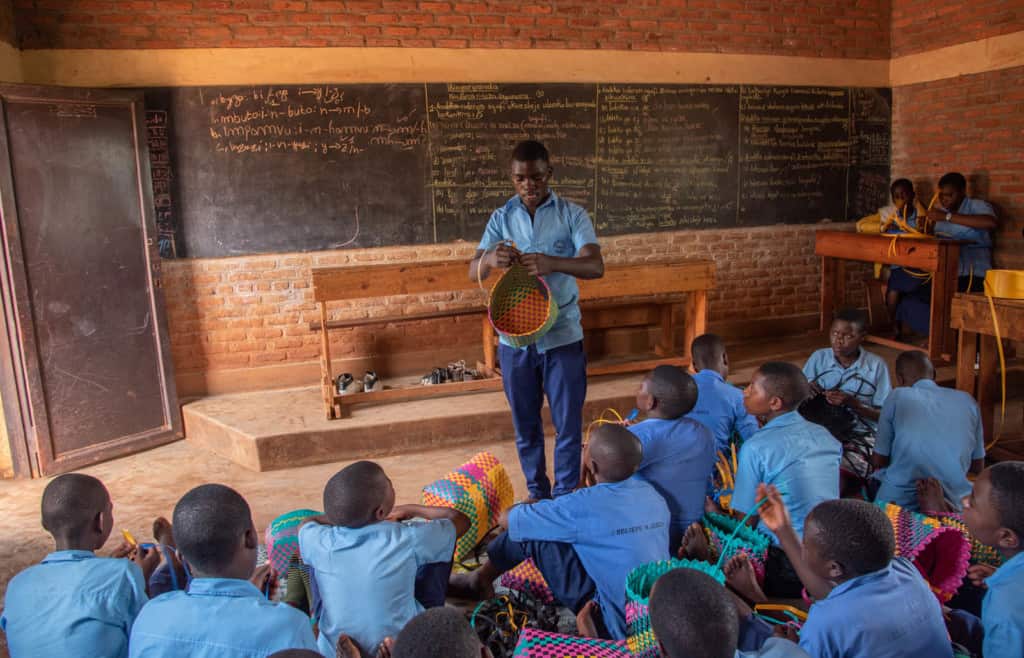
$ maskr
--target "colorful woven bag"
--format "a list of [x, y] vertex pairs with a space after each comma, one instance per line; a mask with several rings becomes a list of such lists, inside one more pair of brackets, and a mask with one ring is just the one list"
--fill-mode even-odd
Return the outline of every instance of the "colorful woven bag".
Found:
[[531, 558], [528, 558], [517, 566], [503, 574], [500, 579], [500, 584], [508, 589], [518, 591], [529, 595], [546, 604], [551, 604], [555, 603], [554, 596], [542, 574]]
[[300, 528], [307, 519], [321, 514], [321, 512], [307, 509], [300, 509], [283, 514], [271, 521], [265, 532], [265, 540], [268, 560], [278, 580], [278, 592], [284, 602], [311, 613], [316, 604], [311, 581], [311, 570], [302, 560], [297, 535]]
[[456, 562], [464, 560], [497, 524], [500, 514], [510, 507], [513, 501], [513, 490], [511, 482], [502, 464], [490, 453], [480, 452], [469, 461], [423, 489], [422, 500], [424, 505], [452, 508], [464, 513], [471, 521], [470, 529], [457, 540], [454, 558]]
[[971, 546], [963, 534], [955, 528], [942, 525], [937, 519], [912, 512], [894, 504], [879, 502], [875, 503], [884, 510], [892, 525], [896, 542], [896, 555], [911, 560], [926, 580], [940, 602], [945, 603], [953, 597], [961, 585], [969, 565]]
[[[737, 553], [745, 553], [748, 557], [759, 583], [763, 585], [768, 551], [771, 541], [769, 537], [737, 519], [717, 513], [706, 513], [703, 518], [703, 524], [715, 553], [715, 559], [722, 565]], [[722, 553], [724, 543], [733, 537], [723, 557]]]
[[549, 632], [527, 627], [520, 635], [512, 657], [535, 658], [631, 658], [631, 654], [625, 641], [616, 641], [565, 635]]
[[548, 285], [543, 278], [532, 275], [521, 265], [513, 264], [504, 273], [491, 289], [488, 304], [488, 313], [490, 321], [496, 332], [503, 337], [514, 347], [523, 347], [533, 344], [551, 329], [558, 317], [558, 307]]
[[719, 568], [709, 563], [685, 559], [672, 559], [645, 564], [632, 570], [627, 578], [625, 613], [627, 625], [627, 645], [632, 654], [644, 658], [660, 658], [659, 646], [650, 623], [649, 608], [649, 596], [654, 583], [664, 574], [679, 568], [689, 568], [704, 572], [724, 585], [725, 575]]
[[982, 543], [975, 539], [969, 532], [960, 513], [942, 513], [934, 516], [942, 526], [957, 529], [970, 543], [971, 549], [970, 564], [986, 564], [997, 567], [1001, 566], [1004, 560], [1001, 554], [993, 547]]

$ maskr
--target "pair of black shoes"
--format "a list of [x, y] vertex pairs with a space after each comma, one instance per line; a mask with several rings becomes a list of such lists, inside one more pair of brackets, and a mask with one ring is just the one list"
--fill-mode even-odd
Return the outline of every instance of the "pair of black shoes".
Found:
[[343, 373], [338, 376], [335, 381], [335, 387], [338, 395], [346, 395], [361, 392], [371, 392], [383, 390], [383, 383], [374, 370], [367, 370], [361, 381], [356, 381], [351, 373]]
[[472, 381], [477, 378], [477, 373], [473, 369], [467, 368], [464, 359], [460, 361], [448, 364], [445, 368], [439, 367], [435, 368], [429, 373], [423, 376], [421, 380], [421, 385], [434, 385], [452, 382]]

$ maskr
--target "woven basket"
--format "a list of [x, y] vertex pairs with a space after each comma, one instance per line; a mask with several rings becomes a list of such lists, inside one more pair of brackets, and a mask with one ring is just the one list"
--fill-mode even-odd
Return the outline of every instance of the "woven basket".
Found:
[[513, 654], [513, 658], [630, 658], [631, 656], [625, 642], [565, 635], [543, 631], [532, 628], [525, 628], [521, 634]]
[[557, 304], [547, 284], [542, 278], [532, 275], [521, 265], [515, 264], [508, 268], [491, 290], [488, 305], [489, 319], [496, 332], [503, 337], [514, 347], [523, 347], [533, 344], [548, 332], [554, 324], [558, 315]]
[[970, 542], [958, 529], [941, 524], [939, 520], [906, 510], [894, 504], [875, 503], [884, 510], [892, 525], [896, 542], [896, 555], [912, 561], [941, 603], [947, 602], [956, 594], [968, 569], [971, 552]]
[[301, 526], [310, 518], [321, 515], [321, 512], [308, 509], [300, 509], [283, 514], [271, 521], [265, 532], [265, 541], [267, 549], [268, 560], [279, 580], [279, 584], [283, 585], [287, 578], [290, 566], [296, 566], [292, 562], [293, 556], [298, 558], [297, 564], [308, 572], [308, 568], [301, 561], [298, 540], [298, 532]]
[[[751, 563], [759, 583], [763, 585], [768, 551], [771, 541], [769, 537], [737, 519], [716, 513], [706, 513], [703, 518], [703, 523], [711, 544], [715, 550], [719, 564], [723, 564], [738, 553], [745, 553]], [[727, 548], [723, 558], [722, 553], [725, 542], [729, 541], [729, 537], [733, 537]]]
[[500, 579], [500, 584], [508, 589], [518, 591], [532, 596], [542, 603], [549, 604], [555, 603], [554, 595], [539, 569], [530, 557], [516, 566], [503, 574]]
[[627, 578], [625, 614], [627, 625], [627, 644], [633, 655], [645, 658], [660, 658], [660, 650], [650, 622], [649, 607], [649, 596], [655, 582], [664, 574], [679, 568], [691, 568], [705, 573], [724, 585], [725, 575], [719, 568], [709, 563], [685, 559], [671, 559], [646, 564], [632, 570]]

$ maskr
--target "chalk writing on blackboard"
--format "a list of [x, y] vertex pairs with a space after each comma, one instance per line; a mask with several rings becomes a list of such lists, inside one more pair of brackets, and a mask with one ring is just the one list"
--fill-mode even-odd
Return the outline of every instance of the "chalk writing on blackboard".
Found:
[[172, 198], [172, 168], [170, 158], [168, 114], [163, 110], [147, 110], [146, 115], [146, 133], [149, 155], [158, 243], [160, 256], [164, 258], [173, 258], [176, 254], [175, 227]]

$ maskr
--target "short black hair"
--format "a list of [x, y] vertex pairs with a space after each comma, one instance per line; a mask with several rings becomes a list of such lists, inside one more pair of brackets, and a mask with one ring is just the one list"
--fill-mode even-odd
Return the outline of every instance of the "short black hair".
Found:
[[761, 375], [763, 388], [771, 396], [781, 398], [785, 410], [793, 409], [800, 405], [809, 395], [810, 391], [806, 377], [800, 368], [789, 362], [766, 362], [759, 367], [757, 371]]
[[286, 649], [270, 654], [269, 658], [323, 658], [321, 653], [307, 649]]
[[874, 572], [886, 567], [895, 556], [895, 538], [891, 523], [883, 510], [874, 504], [862, 500], [850, 499], [837, 499], [823, 502], [814, 507], [808, 516], [807, 524], [813, 524], [816, 531], [811, 539], [822, 548], [822, 558], [840, 563], [848, 577], [854, 577]]
[[603, 476], [612, 483], [624, 480], [633, 475], [641, 463], [643, 452], [641, 443], [637, 437], [623, 425], [605, 424], [597, 427], [592, 434], [589, 448], [590, 458], [601, 467]]
[[46, 485], [41, 500], [41, 513], [43, 528], [53, 535], [77, 536], [84, 532], [100, 512], [104, 511], [109, 501], [109, 493], [101, 481], [94, 477], [79, 473], [68, 473], [57, 477]]
[[715, 334], [708, 333], [697, 337], [693, 341], [691, 345], [691, 355], [695, 369], [713, 368], [717, 366], [725, 352], [725, 345], [721, 338]]
[[950, 172], [941, 177], [938, 184], [940, 188], [948, 186], [954, 187], [962, 192], [966, 191], [967, 183], [966, 179], [960, 172]]
[[526, 140], [518, 143], [512, 152], [511, 161], [518, 162], [526, 162], [541, 161], [550, 164], [550, 156], [546, 147], [538, 141], [534, 140]]
[[847, 322], [857, 327], [857, 331], [863, 333], [868, 328], [868, 317], [866, 313], [860, 309], [850, 308], [840, 310], [835, 316], [834, 320], [843, 321]]
[[647, 377], [647, 390], [654, 397], [661, 412], [665, 417], [673, 419], [681, 417], [690, 412], [697, 403], [698, 395], [698, 389], [695, 380], [679, 366], [661, 365], [656, 367]]
[[250, 507], [242, 496], [232, 488], [219, 484], [205, 484], [194, 488], [185, 494], [174, 507], [172, 524], [175, 543], [189, 564], [204, 574], [215, 574], [230, 565], [235, 556], [242, 535], [253, 526]]
[[899, 354], [895, 362], [895, 372], [905, 380], [935, 379], [935, 370], [933, 364], [924, 352], [917, 350], [908, 350]]
[[909, 192], [914, 192], [914, 187], [912, 181], [906, 178], [898, 178], [891, 183], [890, 190], [892, 192], [899, 188], [901, 188]]
[[1024, 461], [1005, 461], [992, 466], [988, 469], [991, 486], [991, 497], [1000, 519], [1000, 525], [1013, 531], [1024, 543]]
[[655, 582], [649, 601], [650, 622], [656, 638], [666, 651], [668, 658], [733, 658], [737, 650], [738, 632], [738, 619], [735, 607], [724, 587], [708, 575], [695, 569], [680, 568], [667, 572]]
[[480, 658], [482, 645], [462, 612], [455, 608], [447, 607], [435, 607], [421, 613], [408, 622], [398, 635], [392, 650], [392, 658]]
[[325, 486], [323, 497], [325, 513], [333, 525], [357, 528], [370, 524], [375, 520], [375, 512], [386, 500], [388, 493], [388, 479], [384, 471], [377, 463], [370, 461], [360, 461], [347, 466], [332, 477]]

